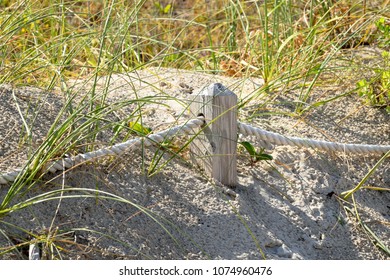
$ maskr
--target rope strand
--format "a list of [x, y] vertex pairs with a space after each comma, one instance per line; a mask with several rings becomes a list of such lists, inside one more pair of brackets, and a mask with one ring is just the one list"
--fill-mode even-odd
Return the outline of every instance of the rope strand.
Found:
[[[55, 173], [56, 171], [68, 169], [74, 166], [88, 161], [92, 161], [107, 156], [120, 155], [127, 151], [137, 149], [143, 146], [148, 147], [152, 145], [160, 143], [174, 136], [186, 134], [187, 135], [193, 132], [195, 128], [201, 127], [204, 123], [204, 117], [197, 117], [199, 118], [190, 120], [186, 123], [164, 130], [158, 133], [152, 134], [145, 137], [136, 138], [131, 140], [108, 147], [103, 148], [83, 154], [79, 154], [70, 158], [64, 158], [53, 162], [49, 162], [44, 169], [46, 172]], [[21, 169], [19, 169], [14, 171], [3, 174], [0, 173], [0, 184], [5, 184], [14, 182], [19, 174], [21, 173]]]
[[[193, 129], [203, 127], [205, 123], [205, 118], [201, 116], [191, 120], [184, 124], [176, 126], [148, 136], [134, 139], [108, 147], [103, 148], [69, 158], [64, 158], [53, 162], [49, 162], [43, 170], [53, 173], [60, 170], [68, 169], [74, 166], [88, 161], [92, 161], [102, 157], [120, 155], [127, 151], [140, 148], [141, 146], [148, 147], [155, 144], [163, 142], [165, 140], [178, 135], [187, 135], [191, 133], [195, 133]], [[254, 136], [259, 140], [278, 145], [285, 145], [314, 148], [330, 152], [334, 151], [338, 152], [367, 154], [382, 154], [390, 151], [390, 146], [355, 144], [338, 143], [309, 139], [305, 138], [289, 137], [263, 130], [244, 123], [238, 122], [238, 132], [245, 136]], [[6, 184], [14, 182], [23, 169], [17, 169], [14, 171], [2, 174], [0, 172], [0, 184]]]
[[380, 154], [385, 153], [390, 150], [390, 146], [371, 145], [359, 144], [353, 144], [337, 143], [325, 141], [308, 139], [307, 138], [287, 137], [279, 134], [266, 131], [252, 126], [244, 123], [238, 122], [238, 129], [240, 133], [246, 136], [256, 136], [260, 140], [268, 142], [272, 144], [314, 148], [330, 152], [334, 151], [341, 152], [349, 153], [370, 154]]

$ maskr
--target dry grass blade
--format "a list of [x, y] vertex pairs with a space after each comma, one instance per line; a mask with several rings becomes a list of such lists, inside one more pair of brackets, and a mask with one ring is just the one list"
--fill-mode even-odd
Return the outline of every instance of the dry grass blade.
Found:
[[370, 169], [366, 175], [359, 183], [356, 187], [351, 190], [343, 192], [341, 195], [345, 198], [343, 199], [347, 199], [351, 196], [357, 191], [362, 188], [365, 183], [372, 175], [378, 168], [390, 155], [390, 151], [387, 152], [387, 153], [382, 156], [374, 166]]

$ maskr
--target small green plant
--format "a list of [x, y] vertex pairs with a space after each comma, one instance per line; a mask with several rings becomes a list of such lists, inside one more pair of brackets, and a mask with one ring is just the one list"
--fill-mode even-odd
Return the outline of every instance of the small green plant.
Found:
[[142, 137], [146, 136], [152, 132], [152, 128], [146, 127], [137, 121], [132, 121], [128, 122], [128, 120], [124, 120], [118, 124], [113, 127], [113, 130], [114, 136], [112, 139], [112, 145], [116, 140], [117, 142], [117, 138], [122, 132], [126, 131], [126, 133], [125, 140], [129, 137], [134, 137], [134, 135], [138, 137]]
[[376, 70], [377, 75], [373, 78], [369, 80], [365, 79], [359, 80], [357, 83], [357, 92], [360, 96], [366, 100], [369, 105], [382, 108], [385, 108], [388, 113], [390, 113], [390, 53], [385, 51], [382, 54], [384, 61], [384, 66], [382, 69]]
[[138, 135], [141, 136], [145, 136], [151, 133], [152, 131], [152, 129], [148, 127], [143, 126], [141, 123], [137, 122], [131, 122], [133, 121], [129, 122], [129, 128]]
[[165, 7], [159, 2], [155, 2], [154, 4], [160, 14], [168, 14], [171, 10], [172, 6], [171, 4], [167, 4]]
[[390, 21], [382, 17], [382, 18], [379, 19], [375, 24], [381, 36], [378, 37], [378, 41], [380, 46], [382, 47], [389, 46], [390, 42]]
[[248, 152], [250, 160], [251, 166], [252, 166], [259, 161], [264, 160], [272, 160], [273, 158], [271, 155], [264, 153], [265, 148], [260, 148], [257, 152], [254, 146], [249, 142], [245, 141], [242, 142], [239, 143], [245, 148], [245, 150]]

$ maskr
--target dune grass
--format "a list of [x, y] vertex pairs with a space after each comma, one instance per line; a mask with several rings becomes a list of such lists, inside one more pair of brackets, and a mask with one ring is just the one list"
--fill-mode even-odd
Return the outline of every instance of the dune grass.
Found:
[[[261, 77], [265, 83], [246, 99], [240, 100], [240, 108], [244, 107], [249, 101], [276, 91], [282, 93], [295, 89], [300, 89], [300, 96], [293, 114], [299, 115], [313, 107], [321, 104], [307, 104], [313, 87], [326, 81], [323, 76], [337, 69], [330, 63], [342, 49], [368, 44], [388, 47], [389, 33], [386, 28], [378, 29], [378, 22], [388, 21], [390, 9], [387, 1], [336, 1], [326, 0], [296, 1], [292, 0], [258, 1], [219, 0], [206, 2], [198, 0], [184, 2], [174, 1], [121, 0], [105, 1], [28, 0], [20, 1], [0, 1], [0, 82], [19, 86], [28, 85], [55, 91], [67, 101], [49, 130], [46, 139], [30, 157], [23, 170], [22, 174], [12, 185], [0, 204], [0, 217], [46, 200], [67, 198], [65, 187], [16, 203], [15, 199], [28, 192], [42, 176], [41, 171], [48, 161], [78, 151], [82, 148], [93, 149], [99, 133], [104, 130], [124, 127], [128, 121], [142, 119], [142, 106], [157, 100], [143, 99], [132, 100], [126, 103], [106, 104], [108, 86], [101, 92], [96, 89], [97, 79], [102, 76], [107, 76], [106, 83], [110, 83], [110, 76], [152, 66], [187, 69], [248, 79], [252, 77]], [[112, 122], [108, 116], [130, 102], [138, 106], [139, 110], [122, 122]], [[74, 79], [83, 79], [94, 84], [88, 93], [77, 92], [70, 85]], [[77, 108], [72, 105], [75, 98], [83, 100]], [[101, 199], [121, 199], [106, 193]], [[146, 213], [151, 213], [144, 208], [133, 205]], [[61, 254], [53, 254], [54, 259]], [[2, 230], [3, 236], [8, 233]]]

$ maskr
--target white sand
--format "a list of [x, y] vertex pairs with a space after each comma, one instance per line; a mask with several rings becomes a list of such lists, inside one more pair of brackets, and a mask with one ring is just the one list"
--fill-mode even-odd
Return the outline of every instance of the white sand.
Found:
[[[236, 197], [227, 196], [188, 162], [180, 159], [169, 161], [157, 175], [148, 178], [147, 171], [153, 163], [154, 150], [147, 151], [142, 161], [142, 152], [131, 153], [106, 163], [79, 167], [65, 173], [65, 187], [98, 189], [118, 195], [151, 211], [149, 216], [131, 205], [98, 197], [94, 199], [63, 199], [57, 214], [58, 200], [38, 204], [33, 207], [7, 215], [4, 220], [35, 232], [42, 233], [58, 228], [56, 243], [70, 250], [61, 252], [63, 258], [84, 259], [261, 259], [263, 251], [267, 259], [390, 259], [376, 247], [358, 224], [354, 216], [347, 213], [343, 206], [353, 207], [336, 199], [334, 195], [355, 187], [379, 158], [362, 155], [355, 156], [320, 152], [310, 149], [278, 146], [269, 151], [275, 159], [270, 163], [260, 162], [252, 167], [241, 150], [238, 161], [239, 185], [235, 190]], [[299, 91], [283, 95], [272, 93], [263, 99], [251, 101], [239, 114], [239, 120], [247, 122], [246, 117], [254, 113], [259, 114], [249, 121], [253, 125], [286, 135], [349, 143], [390, 144], [390, 115], [383, 110], [362, 106], [357, 96], [349, 95], [312, 110], [299, 119], [283, 115], [272, 115], [263, 110], [255, 112], [266, 99], [270, 101], [266, 107], [271, 112], [293, 113]], [[242, 99], [256, 91], [262, 80], [244, 80], [169, 69], [150, 69], [111, 78], [107, 103], [135, 98], [134, 88], [138, 97], [157, 96], [171, 96], [182, 101], [165, 101], [164, 105], [145, 105], [143, 123], [156, 132], [190, 118], [186, 105], [193, 95], [211, 83], [220, 82], [232, 90]], [[27, 146], [20, 146], [20, 132], [23, 126], [8, 87], [0, 89], [0, 172], [12, 170], [27, 159]], [[390, 193], [361, 189], [355, 196], [361, 218], [389, 248]], [[45, 135], [48, 126], [54, 119], [62, 104], [58, 95], [45, 95], [34, 90], [33, 96], [41, 96], [36, 101], [18, 97], [19, 104], [23, 111], [42, 106], [34, 127], [33, 149]], [[390, 163], [387, 159], [365, 185], [390, 188]], [[31, 196], [60, 187], [64, 176], [59, 173], [44, 177], [48, 181], [37, 184], [38, 188], [27, 195]], [[312, 93], [310, 103], [341, 94], [338, 90], [320, 89]], [[17, 229], [1, 225], [16, 241], [29, 237]], [[116, 113], [118, 118], [126, 117], [136, 107], [130, 106]], [[0, 247], [9, 245], [10, 241], [0, 235]], [[14, 251], [0, 258], [21, 258]], [[8, 186], [1, 185], [0, 198], [4, 197]], [[87, 91], [89, 86], [83, 82], [80, 91]], [[74, 244], [66, 244], [61, 239], [70, 239]], [[24, 95], [33, 90], [27, 89], [19, 93]], [[170, 158], [167, 153], [159, 164]], [[54, 175], [59, 178], [47, 183]], [[105, 80], [101, 79], [100, 84], [103, 89]], [[111, 237], [103, 237], [99, 232]]]

